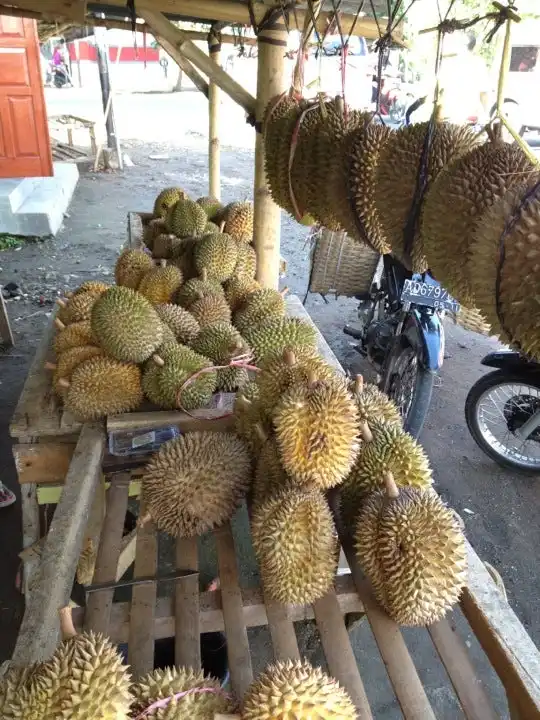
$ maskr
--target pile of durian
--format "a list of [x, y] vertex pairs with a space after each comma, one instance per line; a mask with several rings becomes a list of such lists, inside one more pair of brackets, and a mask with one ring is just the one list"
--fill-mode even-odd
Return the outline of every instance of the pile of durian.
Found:
[[350, 698], [334, 679], [305, 662], [279, 663], [269, 667], [250, 686], [241, 702], [241, 714], [232, 716], [239, 710], [239, 704], [232, 694], [224, 690], [217, 680], [191, 668], [178, 667], [155, 670], [135, 682], [117, 649], [106, 636], [90, 632], [76, 633], [69, 608], [60, 611], [63, 640], [49, 660], [29, 667], [10, 667], [0, 680], [0, 715], [3, 720], [140, 720], [212, 720], [216, 717], [239, 717], [243, 720], [269, 720], [280, 717], [294, 705], [295, 717], [306, 720], [315, 716], [345, 720], [356, 718], [356, 710]]
[[[260, 362], [266, 354], [290, 345], [301, 346], [314, 343], [314, 330], [301, 320], [285, 318], [284, 293], [262, 288], [255, 279], [257, 257], [251, 244], [253, 216], [251, 203], [234, 203], [223, 208], [209, 197], [191, 201], [177, 189], [167, 189], [157, 197], [155, 212], [161, 216], [150, 222], [152, 232], [164, 223], [176, 233], [167, 236], [172, 243], [169, 254], [164, 252], [162, 232], [154, 237], [152, 247], [169, 258], [161, 258], [157, 267], [148, 250], [126, 249], [116, 261], [114, 287], [95, 281], [85, 282], [65, 300], [60, 300], [55, 322], [58, 330], [53, 343], [57, 361], [47, 366], [54, 371], [53, 388], [68, 410], [83, 422], [138, 409], [145, 398], [158, 408], [191, 410], [207, 406], [215, 392], [235, 392], [247, 383], [249, 362]], [[210, 222], [209, 217], [220, 220], [220, 228]]]
[[[415, 227], [409, 228], [412, 206], [418, 196], [419, 171], [426, 143], [428, 122], [392, 130], [373, 121], [373, 115], [349, 109], [341, 98], [309, 100], [282, 94], [269, 102], [263, 126], [268, 180], [274, 201], [303, 223], [317, 223], [331, 230], [342, 230], [381, 253], [392, 253], [409, 268], [422, 273], [427, 268], [465, 306], [477, 308], [500, 337], [540, 361], [540, 244], [540, 170], [518, 146], [504, 143], [497, 125], [490, 131], [488, 141], [483, 143], [471, 127], [442, 123], [435, 124], [425, 174], [427, 188], [421, 202]], [[412, 251], [405, 252], [405, 229], [412, 240]]]

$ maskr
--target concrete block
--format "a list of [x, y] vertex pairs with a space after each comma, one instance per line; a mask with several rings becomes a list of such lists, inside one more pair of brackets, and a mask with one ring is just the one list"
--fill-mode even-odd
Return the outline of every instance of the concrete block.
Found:
[[39, 184], [43, 178], [10, 178], [10, 179], [0, 179], [0, 210], [9, 210], [15, 213], [21, 205], [29, 196]]

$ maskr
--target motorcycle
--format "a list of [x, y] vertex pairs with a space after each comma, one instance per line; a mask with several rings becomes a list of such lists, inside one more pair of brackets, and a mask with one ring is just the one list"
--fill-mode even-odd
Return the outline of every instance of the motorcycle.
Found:
[[468, 428], [473, 438], [483, 452], [503, 467], [531, 474], [540, 473], [540, 364], [525, 357], [516, 350], [504, 350], [488, 354], [482, 361], [482, 365], [496, 369], [479, 379], [469, 391], [465, 405], [465, 415]]
[[45, 84], [51, 86], [58, 88], [67, 87], [67, 86], [72, 87], [72, 83], [67, 68], [63, 65], [58, 65], [56, 66], [51, 63], [48, 70]]
[[413, 274], [391, 255], [384, 255], [370, 291], [365, 296], [356, 296], [360, 303], [358, 310], [359, 324], [354, 326], [345, 326], [344, 332], [358, 340], [357, 351], [367, 358], [380, 377], [379, 387], [398, 405], [406, 430], [416, 438], [421, 433], [430, 404], [435, 375], [443, 363], [445, 343], [442, 313], [448, 309], [456, 313], [460, 306], [429, 273]]

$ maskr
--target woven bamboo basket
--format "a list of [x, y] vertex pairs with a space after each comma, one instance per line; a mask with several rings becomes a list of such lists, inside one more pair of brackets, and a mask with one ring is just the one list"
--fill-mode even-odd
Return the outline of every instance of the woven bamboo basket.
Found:
[[465, 329], [482, 335], [488, 337], [493, 335], [491, 327], [486, 321], [484, 317], [479, 310], [473, 307], [469, 308], [462, 306], [457, 313], [450, 313], [449, 315], [453, 322]]
[[351, 238], [343, 231], [335, 232], [323, 228], [313, 236], [313, 243], [311, 253], [311, 263], [309, 287], [310, 292], [323, 295], [332, 294], [339, 296], [353, 297], [369, 291], [381, 256], [370, 247]]

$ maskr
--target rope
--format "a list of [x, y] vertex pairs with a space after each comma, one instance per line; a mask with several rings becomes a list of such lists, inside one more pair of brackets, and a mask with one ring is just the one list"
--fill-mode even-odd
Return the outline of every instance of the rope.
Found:
[[295, 153], [298, 143], [299, 132], [303, 121], [307, 114], [317, 108], [319, 104], [319, 99], [315, 99], [311, 105], [302, 111], [296, 123], [291, 139], [288, 168], [288, 174], [289, 194], [295, 214], [295, 219], [299, 222], [303, 216], [303, 212], [300, 211], [293, 188], [291, 174]]
[[194, 688], [190, 690], [176, 693], [168, 697], [157, 700], [136, 716], [134, 720], [143, 720], [151, 714], [155, 710], [167, 707], [173, 700], [177, 700], [190, 695], [209, 694], [219, 695], [225, 699], [233, 701], [232, 695], [220, 689], [205, 687], [203, 688]]

